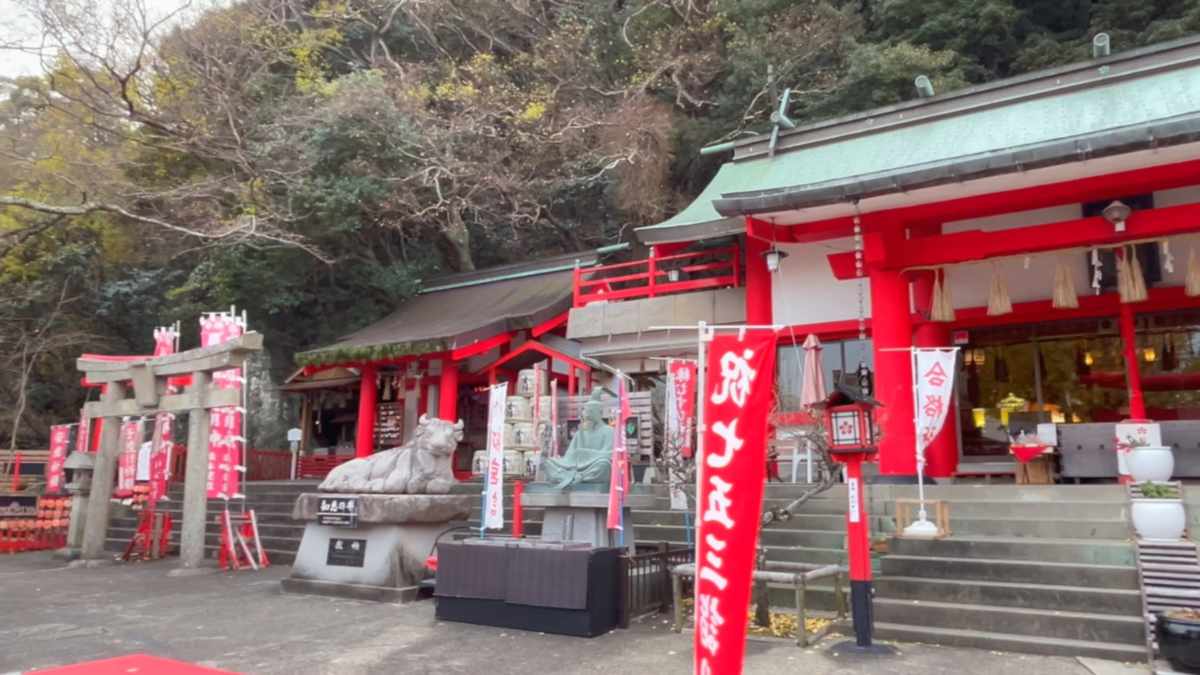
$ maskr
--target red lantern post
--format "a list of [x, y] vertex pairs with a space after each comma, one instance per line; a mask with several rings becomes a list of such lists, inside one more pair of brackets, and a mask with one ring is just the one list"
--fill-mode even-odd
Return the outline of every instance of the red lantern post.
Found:
[[837, 390], [826, 400], [824, 418], [830, 453], [833, 459], [846, 464], [846, 482], [848, 505], [846, 518], [852, 617], [855, 634], [855, 648], [862, 651], [889, 651], [884, 647], [872, 644], [873, 621], [872, 576], [869, 527], [862, 474], [862, 463], [872, 460], [877, 451], [873, 409], [878, 403], [869, 399], [853, 399], [841, 390]]

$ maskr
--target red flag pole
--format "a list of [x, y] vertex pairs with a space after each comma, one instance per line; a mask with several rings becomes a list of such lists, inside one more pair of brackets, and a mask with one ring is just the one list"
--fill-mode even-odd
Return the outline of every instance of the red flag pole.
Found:
[[512, 536], [515, 538], [523, 538], [523, 509], [521, 501], [523, 490], [523, 481], [515, 480], [513, 488], [513, 513]]

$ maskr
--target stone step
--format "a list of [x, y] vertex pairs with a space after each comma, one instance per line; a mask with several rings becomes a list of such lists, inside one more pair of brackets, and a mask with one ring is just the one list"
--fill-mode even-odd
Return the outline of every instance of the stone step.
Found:
[[[821, 514], [801, 512], [792, 516], [789, 520], [772, 522], [769, 528], [774, 529], [791, 529], [833, 531], [845, 532], [845, 516], [838, 514]], [[634, 510], [633, 515], [633, 520], [636, 525], [654, 525], [683, 527], [691, 515], [687, 512], [655, 509], [653, 510]], [[877, 530], [881, 524], [872, 522], [872, 529]], [[691, 522], [694, 526], [694, 517], [690, 517]]]
[[[767, 528], [762, 531], [760, 540], [762, 545], [767, 547], [794, 546], [833, 549], [842, 549], [845, 545], [845, 534], [840, 532], [790, 529], [786, 530]], [[689, 538], [684, 527], [652, 525], [637, 525], [637, 535], [639, 540], [664, 541], [683, 543]], [[695, 537], [695, 528], [691, 528], [691, 537]]]
[[950, 527], [953, 534], [987, 536], [1038, 538], [1090, 538], [1122, 540], [1130, 538], [1132, 533], [1128, 521], [1124, 520], [1031, 519], [1027, 520], [1002, 517], [990, 518], [951, 519]]
[[1137, 568], [1130, 566], [1098, 565], [1074, 563], [1056, 563], [1021, 560], [984, 559], [887, 555], [881, 559], [882, 575], [889, 576], [991, 581], [1019, 583], [1085, 586], [1099, 588], [1137, 589]]
[[1085, 656], [1127, 662], [1144, 662], [1147, 657], [1145, 646], [1141, 644], [1135, 645], [994, 632], [955, 628], [946, 628], [892, 623], [879, 621], [874, 624], [876, 637], [903, 641], [982, 649], [992, 651], [1025, 653], [1074, 657]]
[[1045, 610], [1072, 611], [1137, 617], [1141, 611], [1141, 593], [1136, 589], [1108, 589], [1087, 587], [972, 580], [885, 576], [876, 581], [877, 596], [882, 599], [905, 601], [928, 601]]
[[889, 552], [900, 555], [957, 558], [997, 559], [1130, 566], [1135, 564], [1135, 550], [1132, 542], [1120, 540], [1088, 539], [1044, 539], [1025, 537], [1003, 537], [963, 536], [956, 534], [946, 538], [929, 540], [894, 537], [889, 541]]
[[873, 603], [876, 621], [896, 624], [974, 630], [989, 632], [1000, 631], [1018, 635], [1052, 637], [1062, 639], [1137, 645], [1144, 644], [1145, 628], [1143, 619], [1138, 615], [1120, 615], [988, 605], [951, 603], [934, 601], [882, 598], [877, 597]]

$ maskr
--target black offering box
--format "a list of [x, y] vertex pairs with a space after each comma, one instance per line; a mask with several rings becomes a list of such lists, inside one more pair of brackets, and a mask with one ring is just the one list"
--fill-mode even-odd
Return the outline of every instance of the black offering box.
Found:
[[558, 634], [591, 637], [610, 631], [616, 626], [618, 601], [618, 559], [620, 548], [597, 548], [573, 542], [547, 542], [506, 538], [474, 539], [439, 543], [437, 549], [436, 615], [437, 619]]

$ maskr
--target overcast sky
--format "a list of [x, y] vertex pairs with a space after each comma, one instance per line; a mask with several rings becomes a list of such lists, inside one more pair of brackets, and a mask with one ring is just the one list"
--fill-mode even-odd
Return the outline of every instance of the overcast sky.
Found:
[[[36, 22], [32, 20], [26, 11], [17, 0], [0, 0], [0, 45], [17, 43], [28, 46], [37, 45], [39, 41], [39, 30]], [[41, 73], [40, 58], [35, 54], [0, 49], [0, 75], [9, 77]], [[150, 14], [161, 16], [188, 4], [188, 0], [143, 0]], [[189, 3], [192, 9], [217, 4], [221, 0], [193, 0]], [[112, 0], [95, 0], [103, 8]], [[52, 51], [46, 56], [53, 57]]]

